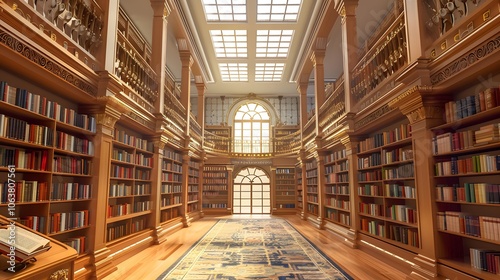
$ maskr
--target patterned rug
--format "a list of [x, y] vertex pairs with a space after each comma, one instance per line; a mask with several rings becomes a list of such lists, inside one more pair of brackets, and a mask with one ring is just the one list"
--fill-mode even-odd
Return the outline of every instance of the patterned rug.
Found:
[[309, 279], [313, 280], [330, 279], [353, 279], [283, 219], [274, 219], [235, 219], [219, 220], [188, 252], [161, 275], [156, 280], [193, 279], [222, 279], [226, 280], [247, 279]]

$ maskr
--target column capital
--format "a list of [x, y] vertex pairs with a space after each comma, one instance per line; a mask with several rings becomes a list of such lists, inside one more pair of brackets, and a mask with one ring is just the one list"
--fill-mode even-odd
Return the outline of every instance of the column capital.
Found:
[[95, 115], [96, 119], [96, 123], [100, 131], [101, 132], [108, 135], [112, 135], [116, 122], [120, 119], [123, 114], [130, 112], [129, 108], [114, 96], [104, 96], [96, 98], [97, 104], [90, 105], [80, 107], [86, 112]]
[[183, 67], [191, 67], [194, 61], [194, 60], [189, 50], [180, 50], [179, 53], [181, 62]]
[[301, 95], [305, 95], [307, 94], [308, 82], [297, 82], [298, 86], [297, 84], [297, 90], [300, 94]]
[[315, 49], [317, 50], [312, 51], [310, 57], [311, 60], [315, 68], [318, 65], [323, 65], [324, 60], [326, 51], [323, 49]]
[[154, 18], [155, 17], [162, 17], [165, 19], [169, 16], [171, 12], [171, 8], [169, 5], [167, 0], [150, 0], [151, 5], [153, 9]]

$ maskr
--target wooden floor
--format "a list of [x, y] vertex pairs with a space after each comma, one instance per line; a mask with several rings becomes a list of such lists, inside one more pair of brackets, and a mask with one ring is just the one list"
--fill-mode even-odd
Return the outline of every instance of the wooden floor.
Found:
[[[110, 275], [104, 278], [104, 280], [117, 280], [130, 279], [153, 280], [163, 272], [180, 257], [201, 237], [208, 231], [219, 218], [269, 218], [269, 215], [260, 216], [258, 215], [233, 215], [235, 216], [213, 217], [207, 216], [193, 223], [188, 228], [184, 228], [176, 232], [169, 236], [167, 241], [159, 245], [152, 246], [119, 264], [117, 270]], [[383, 262], [367, 253], [362, 250], [354, 249], [348, 247], [337, 238], [327, 231], [314, 228], [309, 222], [301, 220], [298, 216], [279, 216], [279, 218], [284, 218], [347, 272], [356, 279], [369, 280], [381, 280], [385, 279], [398, 280], [405, 279], [407, 274], [395, 269], [389, 264]]]

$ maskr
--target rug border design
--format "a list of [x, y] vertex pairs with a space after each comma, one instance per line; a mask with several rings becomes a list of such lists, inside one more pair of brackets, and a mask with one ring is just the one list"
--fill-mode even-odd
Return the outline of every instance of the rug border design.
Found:
[[[202, 240], [222, 221], [235, 220], [258, 220], [260, 219], [244, 218], [235, 218], [231, 219], [217, 219], [216, 221], [205, 234], [201, 237], [181, 256], [162, 273], [155, 280], [166, 280], [166, 278], [180, 263], [195, 247], [199, 245]], [[304, 238], [311, 247], [320, 255], [332, 266], [336, 268], [347, 280], [353, 280], [355, 279], [351, 276], [341, 267], [312, 242], [302, 233], [286, 220], [278, 217], [274, 217], [270, 219], [274, 219], [283, 221], [299, 234], [303, 238]]]

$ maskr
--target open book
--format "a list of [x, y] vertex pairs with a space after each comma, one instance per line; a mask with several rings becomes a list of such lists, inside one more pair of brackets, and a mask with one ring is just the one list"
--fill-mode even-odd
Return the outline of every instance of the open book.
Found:
[[37, 255], [50, 249], [51, 247], [50, 240], [38, 234], [34, 233], [19, 226], [14, 227], [16, 228], [10, 227], [4, 228], [0, 228], [0, 252], [9, 256], [15, 255], [16, 260], [21, 261], [21, 262], [32, 258]]

